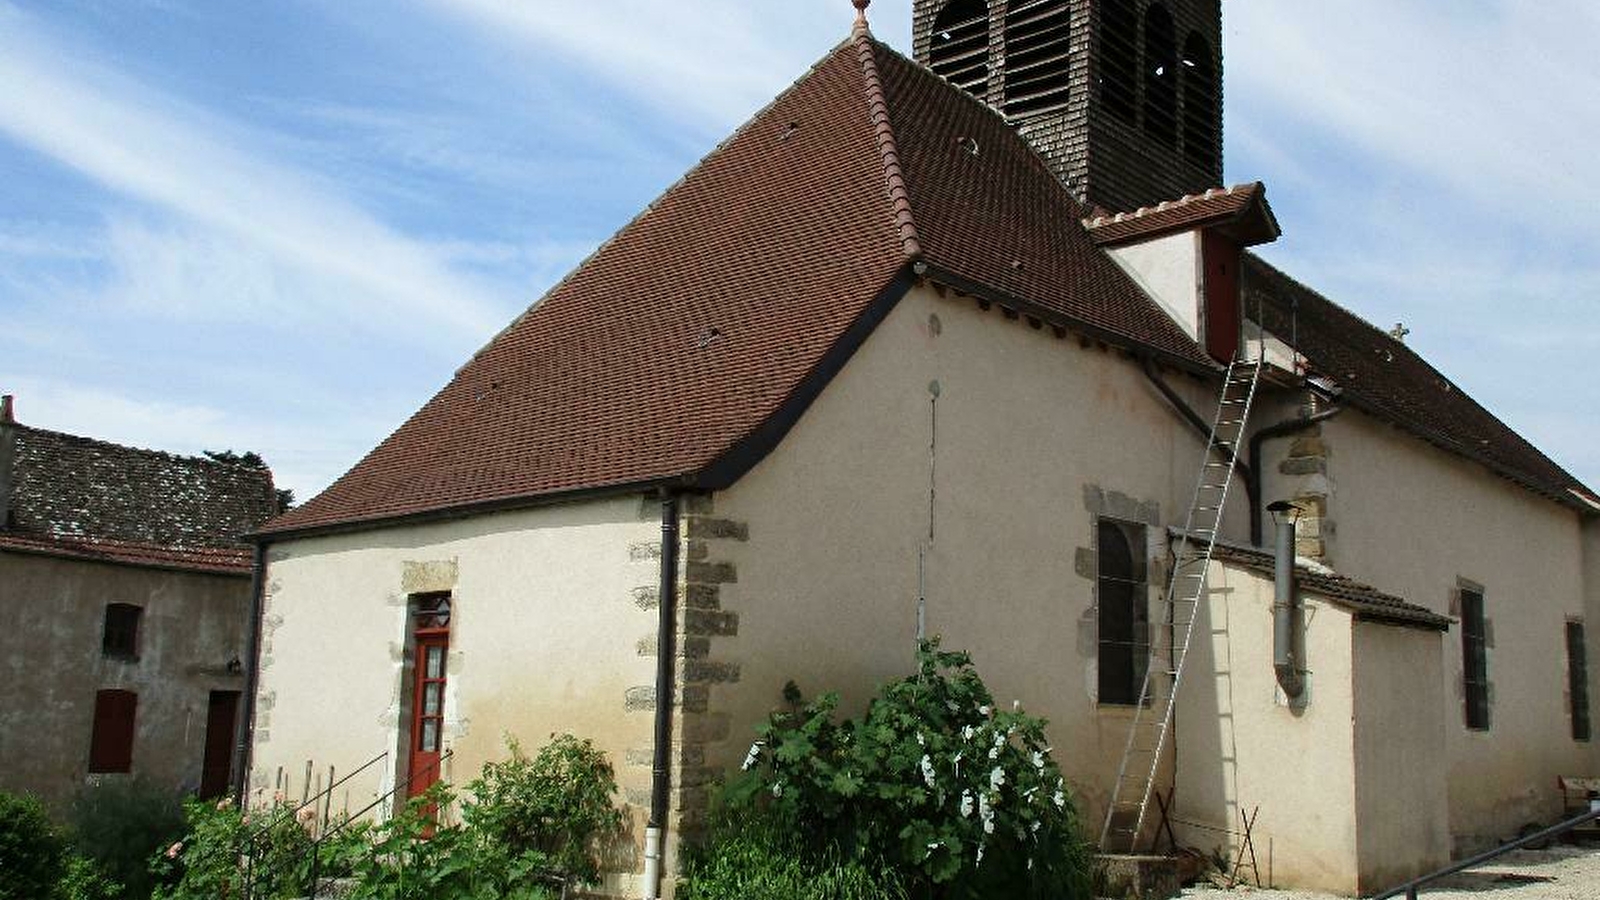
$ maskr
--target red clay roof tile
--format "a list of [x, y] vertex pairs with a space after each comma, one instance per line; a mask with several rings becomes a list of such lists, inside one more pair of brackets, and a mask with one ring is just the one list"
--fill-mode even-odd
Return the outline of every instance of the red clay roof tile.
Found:
[[1265, 188], [1259, 181], [1185, 196], [1153, 207], [1145, 207], [1130, 213], [1110, 213], [1099, 209], [1083, 222], [1098, 246], [1107, 246], [1146, 239], [1167, 233], [1236, 223], [1248, 219], [1248, 245], [1274, 240], [1280, 231], [1265, 200]]

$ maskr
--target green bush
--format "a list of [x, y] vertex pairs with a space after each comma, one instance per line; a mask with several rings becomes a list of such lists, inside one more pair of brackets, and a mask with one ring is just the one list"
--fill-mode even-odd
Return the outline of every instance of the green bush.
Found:
[[18, 797], [0, 791], [0, 874], [0, 900], [35, 900], [52, 896], [65, 871], [67, 856], [66, 842], [49, 819], [39, 801], [31, 796]]
[[[308, 877], [311, 839], [304, 826], [293, 816], [293, 808], [282, 804], [242, 814], [230, 800], [210, 801], [191, 799], [183, 804], [187, 834], [157, 851], [147, 867], [159, 881], [152, 895], [157, 900], [207, 900], [242, 896], [247, 881], [253, 897], [265, 899], [300, 896]], [[249, 859], [248, 866], [241, 866], [241, 859]]]
[[147, 779], [118, 777], [99, 780], [85, 785], [74, 796], [67, 813], [72, 845], [83, 855], [96, 862], [105, 873], [122, 884], [127, 900], [149, 898], [154, 882], [147, 866], [151, 856], [182, 836], [185, 830], [184, 808], [178, 793]]
[[965, 653], [939, 651], [936, 641], [919, 648], [919, 673], [886, 685], [861, 721], [835, 722], [837, 695], [827, 694], [805, 705], [792, 684], [785, 690], [793, 707], [760, 728], [741, 775], [730, 782], [725, 798], [734, 810], [763, 809], [796, 832], [808, 835], [812, 854], [840, 851], [847, 860], [867, 861], [880, 854], [914, 896], [975, 898], [1005, 896], [1074, 900], [1088, 896], [1089, 856], [1071, 793], [1044, 743], [1044, 721], [1014, 709], [999, 710]]
[[55, 900], [124, 900], [125, 894], [123, 886], [107, 876], [94, 861], [75, 853], [67, 855], [63, 874], [57, 885]]
[[798, 831], [768, 812], [750, 811], [725, 816], [713, 827], [711, 839], [704, 847], [690, 851], [678, 895], [685, 900], [748, 900], [752, 898], [783, 898], [787, 900], [906, 900], [907, 894], [896, 874], [879, 863], [871, 864], [848, 858], [834, 847], [818, 851], [808, 847]]

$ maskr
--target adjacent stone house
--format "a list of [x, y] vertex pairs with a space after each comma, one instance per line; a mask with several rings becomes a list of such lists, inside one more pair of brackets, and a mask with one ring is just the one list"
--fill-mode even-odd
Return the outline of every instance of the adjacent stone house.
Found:
[[[251, 785], [264, 793], [301, 771], [382, 761], [350, 788], [364, 797], [472, 773], [513, 735], [532, 745], [558, 729], [593, 737], [618, 762], [634, 829], [606, 886], [623, 897], [669, 892], [678, 841], [701, 828], [716, 777], [738, 762], [788, 679], [811, 691], [840, 689], [848, 709], [909, 667], [919, 628], [971, 653], [991, 688], [1049, 719], [1055, 750], [1092, 822], [1105, 816], [1139, 700], [1160, 634], [1174, 634], [1163, 587], [1196, 533], [1185, 529], [1199, 471], [1235, 471], [1156, 782], [1180, 841], [1231, 850], [1240, 813], [1255, 809], [1256, 846], [1274, 846], [1274, 878], [1286, 884], [1369, 891], [1561, 812], [1554, 778], [1600, 764], [1588, 732], [1587, 624], [1600, 606], [1600, 500], [1406, 347], [1248, 252], [1280, 231], [1260, 184], [1221, 188], [1220, 12], [1216, 1], [917, 2], [915, 63], [874, 40], [864, 24], [463, 366], [440, 392], [324, 493], [266, 525]], [[1301, 509], [1293, 696], [1276, 677], [1272, 567], [1260, 548], [1272, 500]], [[1207, 452], [1227, 361], [1265, 359], [1249, 423], [1225, 452]]]
[[0, 753], [8, 762], [0, 776], [0, 789], [36, 794], [59, 810], [87, 780], [137, 775], [177, 789], [213, 796], [226, 793], [231, 781], [246, 666], [253, 551], [240, 540], [278, 510], [270, 473], [266, 469], [137, 449], [16, 423], [10, 395], [0, 405], [0, 674], [7, 686], [7, 701], [0, 705]]

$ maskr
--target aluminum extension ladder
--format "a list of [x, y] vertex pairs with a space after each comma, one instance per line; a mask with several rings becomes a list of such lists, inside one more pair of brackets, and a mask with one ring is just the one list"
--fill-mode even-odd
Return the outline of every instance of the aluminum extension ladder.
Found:
[[1182, 550], [1177, 554], [1159, 609], [1163, 616], [1159, 630], [1152, 625], [1152, 634], [1159, 634], [1168, 644], [1152, 638], [1149, 645], [1150, 656], [1100, 839], [1101, 853], [1133, 853], [1143, 829], [1159, 764], [1170, 728], [1183, 666], [1201, 601], [1206, 591], [1206, 578], [1234, 473], [1234, 459], [1240, 448], [1266, 354], [1258, 351], [1254, 359], [1236, 358], [1228, 366], [1182, 537]]

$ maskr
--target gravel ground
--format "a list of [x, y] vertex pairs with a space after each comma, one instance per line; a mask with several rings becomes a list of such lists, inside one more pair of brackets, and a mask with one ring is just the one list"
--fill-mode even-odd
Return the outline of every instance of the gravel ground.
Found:
[[[1512, 852], [1481, 867], [1440, 880], [1418, 895], [1429, 900], [1600, 900], [1600, 849], [1592, 847], [1558, 846], [1542, 851], [1525, 850]], [[1332, 894], [1308, 891], [1269, 890], [1241, 887], [1234, 890], [1194, 887], [1185, 890], [1181, 895], [1184, 900], [1348, 900]]]

